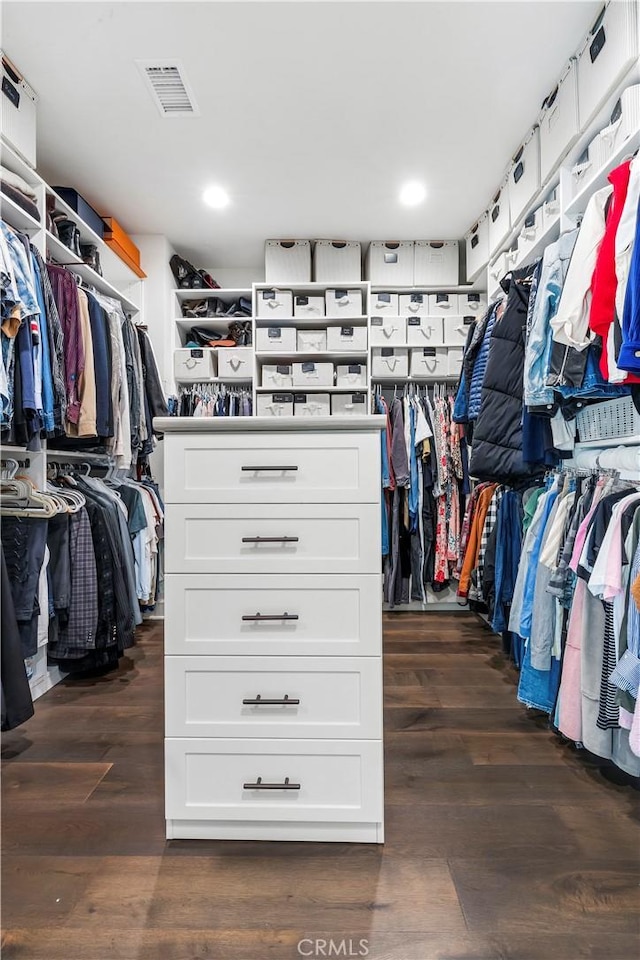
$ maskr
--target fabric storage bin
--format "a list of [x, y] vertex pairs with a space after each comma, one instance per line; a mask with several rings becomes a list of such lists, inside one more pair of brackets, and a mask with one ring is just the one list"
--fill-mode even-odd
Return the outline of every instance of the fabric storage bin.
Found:
[[402, 345], [406, 343], [407, 318], [395, 316], [375, 316], [371, 318], [371, 345], [378, 344], [384, 345], [389, 344], [395, 344]]
[[434, 294], [429, 294], [429, 316], [437, 316], [454, 315], [458, 313], [458, 299], [457, 294], [443, 293], [438, 293]]
[[407, 342], [409, 345], [422, 346], [438, 346], [444, 344], [444, 331], [443, 318], [440, 316], [434, 317], [430, 316], [420, 317], [409, 317], [407, 320]]
[[497, 256], [497, 258], [489, 265], [489, 273], [490, 287], [492, 283], [495, 289], [500, 283], [501, 279], [505, 276], [508, 271], [506, 256], [504, 252]]
[[526, 212], [540, 187], [540, 146], [539, 129], [536, 125], [530, 132], [527, 138], [513, 158], [513, 163], [508, 176], [508, 194], [511, 224], [515, 224], [520, 217]]
[[293, 370], [291, 364], [263, 364], [261, 368], [261, 386], [279, 389], [293, 387]]
[[261, 393], [257, 395], [257, 415], [269, 417], [284, 416], [293, 416], [294, 412], [294, 408], [293, 393], [281, 393], [265, 394]]
[[363, 294], [361, 289], [336, 288], [327, 290], [325, 296], [326, 316], [335, 318], [339, 317], [350, 318], [359, 317], [363, 315]]
[[463, 316], [469, 316], [473, 315], [479, 317], [483, 316], [487, 309], [487, 297], [480, 293], [470, 292], [463, 294], [458, 294], [458, 312]]
[[257, 317], [262, 318], [289, 318], [293, 317], [293, 295], [291, 291], [275, 289], [267, 290], [261, 289], [256, 292], [257, 304]]
[[462, 347], [450, 347], [448, 350], [448, 354], [447, 361], [448, 367], [447, 371], [449, 376], [459, 376], [462, 369], [464, 351]]
[[303, 283], [311, 281], [311, 244], [309, 240], [266, 240], [265, 245], [265, 279], [267, 283]]
[[326, 329], [316, 330], [310, 330], [298, 329], [297, 334], [297, 348], [298, 352], [322, 352], [327, 350], [327, 333]]
[[367, 255], [367, 265], [366, 276], [371, 283], [377, 285], [404, 286], [412, 286], [414, 282], [414, 241], [392, 242], [374, 241], [370, 243]]
[[334, 416], [360, 416], [368, 413], [367, 402], [367, 394], [363, 392], [349, 394], [334, 394], [331, 399], [331, 414]]
[[509, 206], [508, 184], [508, 180], [505, 179], [499, 190], [494, 197], [488, 212], [489, 214], [489, 247], [492, 252], [498, 249], [508, 236], [511, 226]]
[[367, 369], [366, 364], [350, 364], [348, 365], [337, 365], [336, 370], [336, 386], [341, 387], [366, 387], [367, 383]]
[[398, 312], [400, 316], [424, 316], [428, 315], [428, 294], [424, 293], [415, 292], [408, 294], [400, 294], [398, 298], [399, 303]]
[[294, 393], [294, 416], [312, 417], [323, 416], [330, 416], [331, 412], [330, 397], [329, 393]]
[[612, 113], [609, 125], [600, 132], [599, 137], [603, 143], [603, 148], [606, 153], [606, 158], [601, 162], [601, 166], [609, 156], [623, 146], [629, 137], [640, 129], [640, 84], [635, 84], [624, 90]]
[[529, 214], [525, 219], [523, 227], [517, 241], [520, 261], [527, 256], [528, 251], [533, 247], [537, 240], [543, 234], [543, 208], [541, 205], [538, 209]]
[[293, 381], [295, 386], [313, 387], [328, 386], [333, 386], [334, 380], [334, 364], [325, 362], [306, 361], [293, 364]]
[[419, 378], [428, 378], [440, 376], [446, 376], [448, 372], [448, 352], [446, 347], [425, 347], [411, 350], [411, 355], [410, 372], [412, 377]]
[[362, 281], [362, 256], [360, 243], [354, 241], [316, 240], [313, 256], [314, 281], [346, 284]]
[[477, 222], [465, 236], [466, 252], [466, 278], [468, 282], [473, 282], [487, 265], [490, 253], [489, 246], [489, 218], [488, 213], [484, 213]]
[[553, 171], [564, 158], [577, 139], [580, 131], [578, 111], [577, 75], [576, 60], [572, 58], [558, 84], [545, 99], [539, 119], [540, 137], [540, 167], [541, 183], [544, 183]]
[[52, 190], [70, 207], [77, 213], [81, 221], [85, 224], [96, 234], [103, 239], [105, 228], [103, 220], [90, 204], [74, 189], [68, 187], [56, 186], [52, 186]]
[[376, 292], [371, 294], [370, 305], [370, 313], [376, 315], [382, 315], [399, 316], [399, 299], [398, 294], [389, 292]]
[[407, 349], [388, 347], [372, 348], [372, 377], [388, 377], [404, 378], [408, 376], [408, 353]]
[[607, 4], [588, 34], [585, 45], [578, 56], [577, 73], [579, 116], [583, 130], [592, 119], [608, 95], [638, 58], [638, 14], [637, 3], [632, 0], [617, 0]]
[[255, 331], [256, 337], [256, 348], [258, 352], [267, 351], [276, 351], [282, 353], [291, 353], [296, 351], [296, 329], [293, 327], [269, 326], [257, 326]]
[[334, 352], [345, 352], [354, 351], [365, 352], [368, 347], [368, 338], [366, 326], [336, 326], [327, 327], [327, 350]]
[[294, 298], [294, 317], [308, 318], [325, 317], [325, 303], [324, 296], [314, 296], [296, 295]]
[[459, 246], [458, 241], [427, 241], [417, 240], [414, 244], [414, 285], [438, 286], [443, 285], [457, 285], [459, 281]]
[[242, 347], [228, 348], [222, 347], [217, 350], [218, 356], [218, 369], [219, 377], [226, 379], [248, 380], [252, 379], [253, 369], [253, 350], [249, 347]]
[[560, 213], [560, 203], [558, 197], [557, 190], [554, 190], [550, 196], [545, 201], [542, 206], [542, 228], [543, 232], [547, 230], [555, 220], [559, 219]]
[[179, 382], [196, 382], [210, 380], [216, 376], [216, 350], [209, 348], [202, 348], [192, 349], [187, 348], [174, 350], [174, 379]]
[[36, 118], [38, 97], [8, 58], [2, 55], [2, 91], [3, 95], [2, 126], [3, 135], [17, 153], [32, 167], [36, 168]]
[[473, 322], [476, 317], [471, 316], [448, 316], [443, 319], [444, 329], [444, 343], [447, 345], [462, 345], [466, 344], [469, 327]]

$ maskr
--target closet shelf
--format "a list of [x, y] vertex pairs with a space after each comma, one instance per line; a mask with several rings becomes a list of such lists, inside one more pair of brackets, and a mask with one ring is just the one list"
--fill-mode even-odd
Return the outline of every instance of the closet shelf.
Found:
[[193, 327], [197, 327], [214, 332], [228, 333], [229, 324], [235, 321], [244, 322], [252, 321], [250, 317], [231, 317], [189, 318], [181, 317], [174, 320], [179, 329], [188, 331]]
[[413, 382], [418, 383], [435, 383], [447, 381], [457, 382], [461, 374], [444, 374], [425, 376], [409, 376], [405, 377], [389, 375], [390, 376], [381, 376], [373, 375], [371, 379], [372, 384], [383, 383], [409, 383]]
[[24, 232], [30, 232], [43, 229], [43, 225], [20, 206], [4, 194], [0, 194], [0, 212], [2, 219], [15, 228]]
[[392, 293], [458, 293], [483, 292], [483, 285], [477, 280], [469, 283], [453, 285], [443, 284], [438, 286], [430, 285], [381, 285], [377, 284], [371, 286], [371, 293], [389, 292]]
[[187, 288], [175, 288], [173, 292], [180, 301], [187, 299], [205, 299], [213, 297], [218, 297], [219, 299], [228, 300], [236, 299], [242, 296], [250, 300], [252, 293], [251, 288], [212, 288], [206, 287], [193, 289]]
[[261, 282], [254, 285], [256, 290], [285, 290], [303, 294], [306, 290], [312, 293], [324, 292], [328, 289], [353, 290], [360, 290], [365, 292], [369, 289], [369, 285], [368, 281], [354, 281], [350, 282], [334, 281], [311, 281], [300, 283], [275, 283]]
[[261, 386], [256, 388], [256, 393], [302, 393], [306, 394], [315, 393], [345, 393], [349, 394], [362, 393], [367, 393], [368, 389], [366, 385], [354, 385], [342, 387], [330, 386], [319, 386], [297, 385], [295, 386], [280, 387], [270, 386]]
[[593, 193], [607, 185], [609, 173], [623, 162], [626, 156], [630, 156], [636, 152], [640, 146], [640, 130], [637, 130], [623, 143], [589, 181], [585, 183], [568, 204], [565, 211], [568, 217], [575, 217], [585, 212], [589, 200]]
[[406, 343], [408, 342], [398, 343], [393, 342], [391, 343], [371, 343], [371, 349], [383, 349], [388, 347], [394, 349], [415, 349], [420, 350], [431, 347], [438, 349], [445, 349], [464, 348], [465, 344], [461, 342], [432, 344], [426, 343]]
[[345, 363], [352, 362], [356, 362], [364, 358], [366, 360], [368, 356], [367, 349], [359, 351], [304, 351], [300, 352], [294, 351], [283, 351], [282, 353], [275, 351], [264, 351], [256, 353], [256, 359], [264, 361], [280, 361], [285, 360], [288, 362], [323, 360], [344, 360]]
[[252, 377], [247, 377], [235, 379], [222, 377], [210, 378], [203, 378], [196, 381], [192, 380], [193, 379], [187, 380], [176, 376], [175, 380], [176, 384], [184, 385], [203, 384], [224, 384], [230, 387], [252, 383]]
[[342, 317], [320, 316], [315, 318], [303, 317], [275, 317], [271, 318], [267, 317], [257, 317], [256, 320], [257, 325], [265, 327], [273, 326], [278, 327], [295, 326], [314, 329], [313, 328], [323, 329], [328, 326], [356, 326], [365, 325], [368, 319], [368, 315], [360, 315], [353, 317]]
[[46, 230], [46, 242], [48, 255], [52, 257], [54, 261], [68, 266], [71, 271], [80, 275], [87, 285], [92, 286], [100, 293], [120, 301], [125, 310], [132, 313], [138, 313], [140, 308], [136, 303], [120, 291], [116, 287], [86, 264], [72, 251], [50, 232]]

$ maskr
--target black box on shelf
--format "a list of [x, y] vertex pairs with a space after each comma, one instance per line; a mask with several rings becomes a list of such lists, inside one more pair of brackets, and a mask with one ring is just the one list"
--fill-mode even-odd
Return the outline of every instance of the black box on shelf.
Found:
[[104, 238], [105, 226], [103, 220], [91, 206], [75, 189], [66, 187], [54, 186], [51, 188], [77, 213], [81, 220], [89, 226], [100, 238]]

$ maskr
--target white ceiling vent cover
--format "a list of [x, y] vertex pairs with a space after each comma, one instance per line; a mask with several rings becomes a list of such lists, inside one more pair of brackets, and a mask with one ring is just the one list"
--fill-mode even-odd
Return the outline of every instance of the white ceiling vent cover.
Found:
[[135, 60], [136, 64], [145, 80], [160, 114], [164, 117], [179, 117], [199, 115], [199, 110], [189, 85], [185, 78], [184, 70], [180, 61], [176, 60]]

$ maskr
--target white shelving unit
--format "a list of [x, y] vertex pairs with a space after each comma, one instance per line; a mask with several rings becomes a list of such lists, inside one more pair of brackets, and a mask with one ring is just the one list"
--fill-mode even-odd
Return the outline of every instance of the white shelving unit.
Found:
[[[45, 259], [66, 266], [99, 292], [121, 301], [124, 310], [136, 320], [140, 318], [143, 305], [143, 282], [72, 209], [56, 195], [56, 207], [77, 224], [83, 242], [95, 243], [99, 253], [103, 273], [102, 277], [86, 264], [46, 228], [46, 196], [55, 193], [42, 178], [3, 140], [0, 144], [2, 165], [19, 176], [31, 186], [37, 197], [36, 203], [42, 219], [38, 221], [4, 194], [0, 194], [0, 214], [3, 220], [17, 230], [28, 235], [32, 243]], [[48, 457], [55, 459], [73, 459], [73, 451], [48, 451], [46, 441], [41, 441], [42, 448], [39, 452], [28, 451], [22, 446], [2, 444], [1, 455], [29, 463], [20, 469], [29, 475], [37, 486], [42, 488], [46, 482]], [[47, 647], [46, 642], [26, 663], [33, 700], [41, 696], [62, 679], [64, 675], [57, 666], [47, 664]]]

